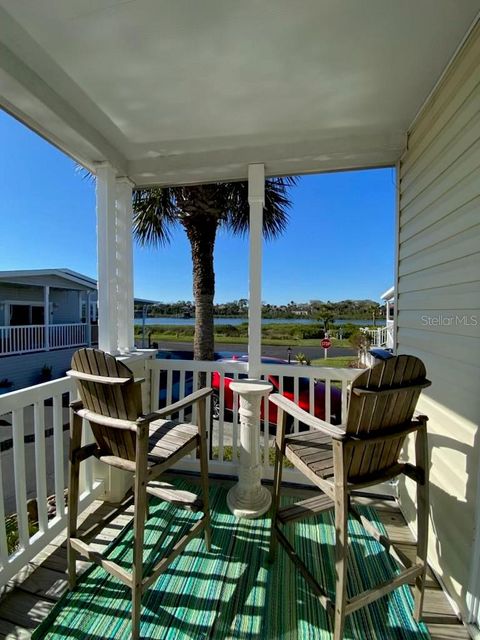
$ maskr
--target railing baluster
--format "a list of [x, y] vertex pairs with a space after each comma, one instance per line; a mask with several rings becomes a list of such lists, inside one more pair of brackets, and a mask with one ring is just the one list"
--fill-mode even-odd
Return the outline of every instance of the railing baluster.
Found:
[[[224, 373], [222, 370], [220, 377], [220, 390], [219, 396], [220, 412], [219, 416], [218, 439], [218, 461], [223, 463], [224, 459], [224, 440], [225, 436], [224, 413]], [[233, 456], [233, 426], [232, 428], [232, 458]]]
[[54, 465], [55, 483], [56, 511], [57, 515], [63, 516], [65, 512], [64, 491], [64, 457], [63, 434], [62, 395], [55, 394], [53, 397], [53, 421]]
[[[194, 371], [193, 374], [193, 390], [197, 390], [199, 387], [199, 375], [198, 371]], [[195, 403], [192, 408], [192, 415], [191, 420], [192, 424], [196, 424], [197, 420], [197, 404]]]
[[342, 386], [341, 405], [342, 409], [341, 410], [341, 420], [342, 424], [345, 420], [347, 415], [347, 389], [348, 381], [344, 379], [342, 379]]
[[27, 503], [26, 478], [25, 455], [24, 432], [24, 408], [19, 408], [12, 411], [13, 450], [14, 462], [14, 475], [17, 513], [17, 522], [19, 541], [19, 546], [24, 549], [28, 548], [29, 540]]
[[4, 503], [3, 484], [2, 459], [0, 455], [0, 560], [2, 567], [5, 567], [8, 561], [8, 555], [9, 557], [6, 532], [5, 511]]
[[[298, 406], [299, 402], [299, 380], [298, 376], [294, 376], [294, 391], [293, 398], [294, 396], [294, 401]], [[295, 418], [294, 421], [294, 431], [296, 434], [299, 430], [299, 422], [297, 418]]]
[[45, 414], [44, 401], [37, 401], [34, 405], [34, 422], [35, 444], [35, 460], [36, 482], [37, 506], [39, 529], [42, 533], [47, 529], [48, 525], [47, 502], [47, 491], [46, 474], [47, 468], [46, 463], [45, 440]]
[[325, 421], [329, 422], [330, 424], [331, 420], [331, 381], [332, 380], [328, 379], [324, 381], [325, 387]]
[[[88, 493], [92, 491], [93, 487], [95, 458], [89, 457], [82, 464], [81, 467], [81, 471], [83, 466], [82, 488]], [[92, 443], [95, 440], [89, 424], [86, 420], [83, 420], [82, 441], [82, 446]]]
[[315, 415], [315, 381], [313, 377], [309, 377], [309, 412], [311, 415]]
[[[269, 457], [269, 421], [270, 403], [267, 396], [262, 398], [263, 406], [263, 429], [264, 427], [263, 441], [264, 457], [263, 461], [266, 468], [270, 466]], [[261, 379], [264, 380], [268, 378], [262, 374]]]
[[[218, 396], [219, 400], [219, 420], [218, 433], [219, 443], [222, 442], [222, 457], [223, 455], [224, 424], [225, 408], [225, 378], [224, 371], [219, 371], [219, 392]], [[236, 460], [238, 447], [236, 439], [234, 435], [235, 430], [232, 424], [232, 460]]]
[[[233, 397], [232, 401], [233, 405], [233, 410], [232, 433], [232, 440], [235, 444], [236, 455], [238, 456], [238, 451], [239, 429], [238, 418], [239, 398], [237, 393], [233, 393]], [[235, 372], [232, 376], [236, 382], [239, 378], [239, 374]], [[237, 458], [235, 458], [235, 462], [237, 462]]]
[[159, 409], [160, 390], [161, 370], [158, 366], [157, 368], [150, 368], [150, 411], [155, 411]]
[[[179, 400], [184, 398], [185, 396], [185, 372], [183, 369], [180, 373], [179, 388]], [[179, 420], [184, 423], [185, 417], [185, 411], [183, 408], [179, 413]]]
[[173, 381], [173, 371], [174, 370], [170, 369], [167, 372], [167, 387], [166, 392], [167, 390], [166, 399], [166, 404], [169, 405], [172, 403]]

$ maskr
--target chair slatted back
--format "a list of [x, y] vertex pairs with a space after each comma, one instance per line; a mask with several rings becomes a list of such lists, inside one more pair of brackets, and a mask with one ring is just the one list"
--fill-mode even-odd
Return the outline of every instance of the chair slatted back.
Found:
[[[130, 380], [123, 384], [113, 384], [76, 379], [81, 400], [85, 408], [96, 413], [110, 417], [135, 421], [142, 412], [141, 383], [135, 382], [132, 371], [124, 364], [111, 355], [100, 350], [91, 348], [81, 348], [72, 356], [71, 369], [84, 373], [114, 378], [126, 378]], [[108, 455], [114, 455], [129, 460], [135, 460], [135, 449], [136, 433], [126, 430], [100, 425], [90, 421], [93, 434], [100, 449]]]
[[390, 437], [380, 442], [369, 442], [369, 438], [387, 436], [411, 421], [422, 388], [429, 385], [424, 364], [420, 359], [409, 355], [400, 355], [381, 362], [361, 373], [352, 383], [346, 427], [346, 432], [353, 438], [349, 441], [347, 465], [347, 478], [355, 479], [382, 472], [397, 463], [406, 436]]

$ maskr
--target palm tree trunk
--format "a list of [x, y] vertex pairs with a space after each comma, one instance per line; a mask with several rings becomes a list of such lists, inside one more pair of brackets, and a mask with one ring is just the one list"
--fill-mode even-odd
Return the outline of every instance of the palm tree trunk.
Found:
[[215, 239], [218, 223], [216, 219], [205, 217], [201, 225], [197, 224], [190, 225], [188, 218], [182, 222], [190, 242], [193, 267], [193, 290], [195, 306], [194, 360], [214, 360], [214, 321], [213, 317], [214, 305], [215, 278], [214, 269], [214, 249]]

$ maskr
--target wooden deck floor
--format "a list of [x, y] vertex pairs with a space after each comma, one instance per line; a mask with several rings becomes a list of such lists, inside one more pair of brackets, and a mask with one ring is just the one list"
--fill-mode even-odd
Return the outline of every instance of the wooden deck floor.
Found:
[[[67, 587], [66, 574], [66, 551], [65, 532], [49, 545], [3, 589], [0, 601], [0, 638], [16, 639], [20, 640], [30, 638], [32, 632], [40, 623], [65, 591]], [[470, 637], [465, 627], [458, 621], [438, 583], [430, 572], [425, 596], [424, 619], [428, 626], [433, 640], [466, 640]], [[81, 528], [82, 534], [89, 532], [99, 551], [103, 550], [118, 534], [134, 515], [132, 507], [128, 506], [99, 533], [97, 525], [108, 520], [114, 509], [112, 505], [97, 501], [83, 514]], [[361, 498], [361, 502], [374, 506], [392, 538], [404, 540], [403, 551], [411, 557], [413, 550], [412, 535], [395, 502]], [[90, 566], [88, 562], [78, 563], [81, 571]], [[310, 495], [307, 491], [294, 491], [295, 494]]]

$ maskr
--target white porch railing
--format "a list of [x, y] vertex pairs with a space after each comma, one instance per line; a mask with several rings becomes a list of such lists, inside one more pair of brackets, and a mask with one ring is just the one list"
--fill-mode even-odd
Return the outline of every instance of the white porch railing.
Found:
[[70, 323], [68, 324], [53, 324], [48, 326], [48, 344], [46, 341], [46, 336], [45, 325], [5, 326], [0, 327], [0, 356], [28, 353], [32, 352], [65, 348], [87, 345], [91, 343], [92, 339], [92, 334], [90, 325], [83, 323]]
[[[2, 426], [0, 450], [0, 586], [4, 584], [23, 567], [66, 527], [66, 513], [64, 495], [67, 484], [66, 470], [69, 414], [68, 405], [73, 389], [72, 381], [67, 377], [0, 396], [0, 417], [12, 426]], [[102, 483], [94, 481], [92, 461], [87, 461], [83, 467], [80, 508], [84, 508], [102, 491]], [[49, 503], [47, 497], [54, 495], [55, 515], [49, 514]], [[35, 504], [34, 515], [29, 517], [29, 504]]]
[[393, 325], [388, 325], [384, 327], [380, 327], [376, 329], [371, 329], [367, 330], [367, 333], [370, 338], [371, 342], [371, 347], [378, 348], [393, 348]]
[[[4, 584], [22, 568], [66, 527], [65, 488], [67, 484], [68, 403], [74, 391], [73, 383], [68, 377], [0, 396], [0, 417], [12, 426], [3, 426], [0, 442], [0, 585]], [[201, 384], [211, 385], [215, 377], [218, 402], [216, 420], [212, 416], [213, 403], [211, 397], [207, 405], [208, 412], [210, 472], [236, 476], [238, 464], [239, 436], [238, 396], [229, 394], [226, 380], [247, 376], [247, 364], [240, 362], [206, 362], [171, 360], [145, 360], [146, 377], [150, 387], [150, 409], [154, 410], [183, 397]], [[320, 411], [327, 417], [336, 409], [338, 422], [345, 413], [347, 404], [347, 386], [358, 370], [263, 364], [260, 377], [273, 379], [278, 391], [288, 394], [297, 402], [308, 406], [311, 413]], [[97, 479], [99, 471], [93, 460], [89, 459], [82, 465], [80, 510], [84, 508], [104, 491], [104, 482]], [[268, 402], [263, 405], [261, 442], [263, 454], [264, 478], [272, 478], [271, 454], [274, 430]], [[177, 466], [183, 470], [198, 470], [198, 461], [194, 454]], [[295, 471], [287, 468], [284, 475], [286, 481], [299, 481], [300, 477]], [[195, 420], [195, 416], [184, 410], [177, 416], [184, 421]], [[49, 498], [54, 495], [55, 514], [49, 513]], [[289, 427], [295, 432], [303, 427], [294, 421]], [[320, 396], [318, 382], [324, 385]], [[33, 517], [30, 506], [33, 502], [35, 506]]]
[[[204, 362], [160, 359], [146, 362], [146, 367], [150, 372], [151, 394], [151, 411], [180, 399], [198, 387], [204, 377], [205, 386], [211, 386], [214, 373], [216, 382], [215, 407], [218, 419], [213, 419], [213, 402], [211, 397], [207, 403], [207, 423], [210, 427], [209, 442], [210, 456], [209, 469], [211, 473], [235, 475], [238, 467], [239, 435], [238, 396], [227, 391], [226, 378], [237, 380], [241, 377], [247, 377], [248, 365], [243, 362]], [[275, 377], [277, 392], [284, 393], [288, 390], [289, 397], [297, 403], [306, 404], [310, 414], [323, 413], [329, 423], [333, 407], [339, 401], [341, 415], [336, 416], [339, 423], [346, 414], [348, 383], [359, 373], [357, 369], [261, 364], [261, 378]], [[267, 408], [262, 404], [262, 446], [264, 478], [273, 478], [272, 450], [275, 427], [271, 422], [272, 414], [267, 400]], [[193, 452], [190, 459], [185, 458], [176, 467], [185, 470], [197, 470], [198, 463]], [[301, 476], [295, 470], [285, 469], [284, 480], [297, 482]], [[324, 385], [323, 399], [324, 407], [319, 408], [319, 385]], [[195, 416], [186, 415], [183, 410], [178, 416], [180, 420], [194, 420]], [[301, 427], [296, 419], [290, 427], [297, 433]], [[229, 403], [225, 403], [227, 393], [229, 397]]]
[[54, 349], [79, 346], [84, 345], [89, 343], [89, 332], [90, 326], [84, 323], [80, 323], [78, 324], [55, 324], [49, 325], [49, 348]]

